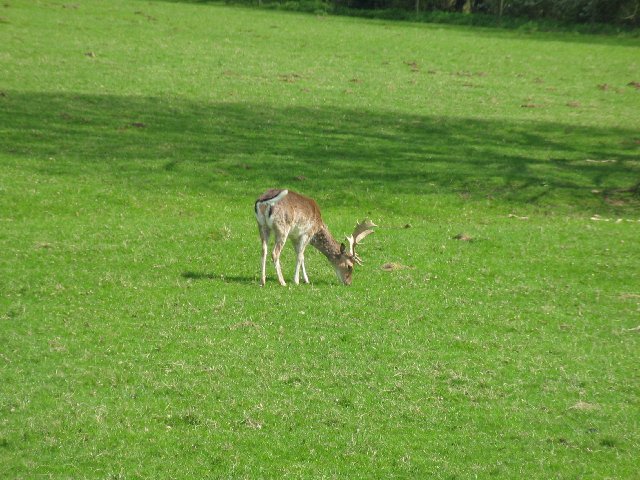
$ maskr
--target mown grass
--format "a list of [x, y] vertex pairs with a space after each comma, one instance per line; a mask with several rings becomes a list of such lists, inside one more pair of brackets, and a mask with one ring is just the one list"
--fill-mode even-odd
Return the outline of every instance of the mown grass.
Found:
[[[634, 478], [640, 442], [638, 356], [640, 228], [637, 196], [622, 191], [639, 182], [639, 91], [629, 83], [640, 80], [637, 42], [629, 39], [511, 32], [298, 15], [206, 5], [90, 0], [74, 3], [8, 1], [0, 14], [0, 251], [0, 476], [11, 478], [470, 478]], [[273, 185], [292, 188], [316, 197], [334, 234], [347, 234], [357, 218], [368, 216], [381, 226], [361, 249], [366, 265], [356, 272], [353, 287], [341, 287], [321, 254], [307, 252], [311, 286], [279, 288], [271, 271], [266, 288], [258, 288], [259, 242], [252, 212], [254, 197]], [[292, 278], [293, 254], [288, 248], [284, 261], [287, 279]], [[404, 267], [390, 272], [380, 267], [391, 262]]]

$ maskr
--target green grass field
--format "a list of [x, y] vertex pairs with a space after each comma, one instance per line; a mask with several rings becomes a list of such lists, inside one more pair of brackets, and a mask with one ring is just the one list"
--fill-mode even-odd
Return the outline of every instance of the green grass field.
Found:
[[[9, 479], [306, 478], [436, 478], [637, 479], [640, 444], [640, 241], [640, 200], [629, 189], [640, 181], [640, 61], [640, 39], [554, 34], [304, 15], [200, 4], [113, 0], [6, 0], [0, 8], [0, 477]], [[254, 198], [270, 187], [290, 188], [315, 197], [335, 237], [347, 235], [357, 220], [368, 216], [380, 226], [360, 249], [365, 265], [355, 272], [352, 287], [341, 286], [323, 256], [309, 247], [306, 266], [313, 285], [292, 286], [294, 251], [287, 247], [282, 261], [289, 287], [279, 287], [271, 264], [266, 288], [259, 288], [260, 245], [253, 210]]]

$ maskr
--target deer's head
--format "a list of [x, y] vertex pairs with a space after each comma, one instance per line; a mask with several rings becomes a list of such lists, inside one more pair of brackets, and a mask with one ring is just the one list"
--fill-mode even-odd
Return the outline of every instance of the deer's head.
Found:
[[347, 244], [342, 243], [340, 247], [340, 254], [334, 264], [337, 276], [345, 285], [351, 285], [353, 270], [355, 265], [362, 265], [362, 260], [356, 252], [356, 246], [367, 236], [373, 232], [372, 227], [378, 226], [369, 220], [365, 220], [356, 224], [353, 234], [346, 237]]

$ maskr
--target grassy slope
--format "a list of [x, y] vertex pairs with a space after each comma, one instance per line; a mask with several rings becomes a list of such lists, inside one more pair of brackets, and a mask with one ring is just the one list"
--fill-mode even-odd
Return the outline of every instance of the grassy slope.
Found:
[[[27, 2], [10, 0], [0, 13], [0, 249], [0, 475], [12, 478], [63, 477], [439, 477], [634, 478], [639, 437], [638, 334], [628, 330], [638, 326], [638, 204], [626, 196], [604, 199], [591, 191], [629, 186], [638, 180], [639, 92], [626, 84], [640, 79], [637, 41], [573, 36], [525, 35], [484, 30], [307, 16], [160, 2]], [[340, 288], [320, 255], [309, 252], [308, 269], [314, 286], [257, 289], [258, 242], [251, 210], [255, 195], [277, 184], [315, 195], [333, 232], [346, 233], [357, 217], [370, 216], [382, 226], [363, 248], [365, 263], [351, 288]], [[413, 268], [389, 273], [378, 268], [390, 260]], [[475, 238], [471, 243], [451, 239], [461, 231]], [[612, 221], [590, 221], [594, 213]]]

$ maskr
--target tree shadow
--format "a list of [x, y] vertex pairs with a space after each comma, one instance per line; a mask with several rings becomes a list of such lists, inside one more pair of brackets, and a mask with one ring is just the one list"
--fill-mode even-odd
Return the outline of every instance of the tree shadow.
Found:
[[205, 280], [218, 281], [226, 283], [255, 284], [257, 284], [257, 279], [253, 277], [238, 275], [216, 274], [215, 273], [203, 272], [186, 271], [181, 274], [181, 277], [185, 279], [198, 281]]
[[551, 122], [513, 122], [391, 113], [319, 107], [277, 107], [253, 104], [196, 102], [149, 97], [72, 94], [6, 92], [0, 99], [0, 127], [4, 133], [0, 151], [5, 157], [20, 159], [20, 168], [31, 168], [50, 175], [96, 175], [123, 178], [134, 188], [156, 188], [163, 182], [234, 198], [255, 195], [268, 186], [298, 186], [308, 193], [341, 191], [351, 200], [357, 199], [356, 191], [374, 190], [383, 193], [437, 194], [454, 192], [466, 195], [480, 195], [516, 203], [548, 201], [580, 208], [583, 201], [593, 198], [592, 190], [622, 189], [638, 182], [639, 171], [640, 136], [635, 129], [577, 126]]

